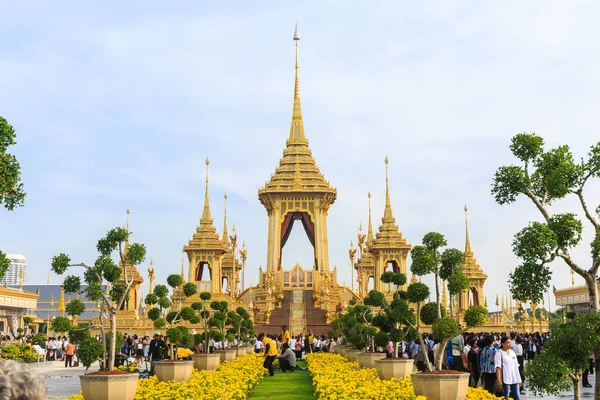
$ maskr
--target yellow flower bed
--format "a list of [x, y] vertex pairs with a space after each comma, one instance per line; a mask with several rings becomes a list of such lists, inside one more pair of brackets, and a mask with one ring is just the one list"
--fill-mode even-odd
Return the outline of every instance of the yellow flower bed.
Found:
[[[312, 353], [307, 355], [307, 359], [309, 372], [312, 377], [315, 394], [318, 399], [338, 400], [343, 399], [363, 399], [384, 400], [395, 399], [418, 400], [426, 400], [424, 396], [416, 396], [410, 378], [402, 379], [381, 380], [374, 368], [361, 368], [357, 362], [351, 362], [339, 354], [323, 353]], [[480, 388], [474, 389], [470, 387], [465, 400], [492, 400], [501, 399]]]
[[378, 375], [376, 370], [372, 368], [361, 368], [357, 362], [350, 362], [339, 354], [323, 353], [312, 353], [307, 355], [308, 368], [315, 388], [315, 395], [320, 399], [362, 399], [385, 400], [391, 399], [426, 400], [423, 396], [415, 396], [411, 379], [403, 379], [381, 380]]
[[[216, 372], [194, 370], [189, 382], [159, 382], [155, 376], [139, 380], [135, 400], [191, 399], [220, 400], [246, 399], [249, 393], [263, 378], [267, 372], [262, 366], [264, 359], [254, 354], [250, 354], [243, 357], [236, 358], [233, 362], [224, 362], [220, 364]], [[83, 395], [71, 395], [67, 400], [83, 400]]]

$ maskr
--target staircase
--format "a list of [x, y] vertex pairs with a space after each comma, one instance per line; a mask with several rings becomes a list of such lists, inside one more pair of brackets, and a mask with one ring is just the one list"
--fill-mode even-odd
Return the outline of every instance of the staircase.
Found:
[[316, 307], [314, 301], [312, 297], [312, 291], [306, 290], [304, 292], [305, 315], [306, 327], [307, 330], [311, 330], [313, 334], [317, 335], [326, 334], [331, 330], [331, 324], [327, 324], [327, 319], [324, 311]]
[[327, 319], [324, 311], [315, 306], [311, 290], [286, 290], [284, 293], [284, 298], [281, 306], [272, 311], [270, 319], [270, 324], [260, 324], [255, 326], [255, 333], [262, 333], [279, 334], [282, 332], [281, 327], [284, 324], [289, 325], [289, 331], [294, 336], [311, 330], [313, 334], [317, 335], [326, 334], [331, 330], [331, 324], [327, 324]]
[[306, 325], [305, 317], [305, 313], [304, 294], [302, 290], [293, 290], [292, 293], [292, 300], [290, 314], [290, 323], [289, 330], [292, 335], [297, 335], [303, 332]]

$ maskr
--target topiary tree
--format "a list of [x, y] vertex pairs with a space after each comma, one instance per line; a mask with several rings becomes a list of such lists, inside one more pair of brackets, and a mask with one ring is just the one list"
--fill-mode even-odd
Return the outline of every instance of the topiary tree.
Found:
[[[231, 320], [228, 316], [228, 303], [225, 301], [214, 301], [210, 303], [210, 306], [213, 311], [212, 315], [208, 321], [208, 327], [216, 328], [219, 335], [212, 337], [217, 341], [222, 341], [223, 339], [227, 338], [227, 331], [226, 327], [232, 324]], [[216, 337], [222, 338], [219, 340], [217, 340]]]
[[195, 337], [195, 344], [199, 344], [203, 341], [203, 347], [205, 354], [210, 352], [209, 340], [210, 342], [210, 326], [209, 322], [211, 318], [211, 314], [207, 306], [207, 302], [212, 298], [211, 293], [207, 292], [202, 292], [199, 297], [203, 302], [194, 302], [191, 306], [192, 309], [197, 312], [199, 318], [202, 324], [202, 327], [204, 331], [204, 337], [202, 341], [199, 337]]
[[406, 276], [401, 273], [397, 273], [388, 271], [381, 275], [381, 280], [385, 283], [393, 283], [396, 287], [392, 302], [389, 305], [382, 294], [379, 306], [381, 309], [381, 313], [373, 318], [373, 325], [377, 326], [380, 330], [375, 336], [375, 342], [378, 346], [385, 347], [390, 340], [394, 342], [394, 358], [399, 358], [399, 344], [410, 336], [414, 336], [415, 331], [413, 328], [416, 323], [416, 318], [406, 299], [408, 294], [400, 291], [400, 286], [406, 284]]
[[247, 341], [249, 335], [254, 332], [254, 327], [253, 322], [249, 313], [245, 308], [240, 306], [236, 310], [235, 312], [231, 311], [228, 312], [229, 319], [232, 321], [232, 331], [238, 339], [238, 347], [240, 346], [242, 341]]
[[[423, 237], [422, 244], [414, 247], [411, 251], [412, 264], [410, 269], [416, 275], [421, 276], [433, 274], [435, 278], [435, 287], [436, 303], [438, 306], [437, 316], [441, 318], [439, 279], [447, 280], [454, 275], [455, 284], [461, 284], [465, 281], [459, 282], [461, 274], [460, 267], [464, 262], [464, 255], [460, 250], [452, 248], [445, 249], [442, 253], [441, 248], [448, 244], [443, 234], [435, 232], [429, 232]], [[463, 290], [463, 285], [453, 286], [453, 290]]]
[[376, 320], [377, 316], [374, 313], [374, 309], [383, 307], [387, 305], [384, 294], [375, 290], [371, 290], [368, 294], [363, 300], [364, 305], [368, 307], [368, 310], [362, 314], [363, 321], [366, 326], [365, 332], [367, 336], [367, 339], [371, 345], [371, 351], [375, 353], [375, 337], [377, 333], [377, 329], [373, 326], [379, 327], [379, 325], [373, 324], [381, 319]]
[[34, 345], [40, 345], [40, 346], [45, 344], [47, 340], [47, 336], [45, 334], [41, 333], [38, 333], [31, 338], [31, 344]]
[[[69, 268], [79, 267], [84, 269], [83, 279], [87, 285], [87, 298], [91, 301], [101, 301], [101, 308], [107, 312], [110, 324], [108, 362], [103, 365], [110, 371], [114, 371], [115, 351], [116, 319], [117, 312], [129, 297], [129, 290], [133, 282], [131, 274], [125, 270], [139, 264], [145, 260], [146, 249], [143, 244], [135, 243], [128, 245], [130, 232], [123, 228], [118, 227], [111, 230], [102, 238], [98, 242], [96, 247], [99, 254], [93, 265], [89, 265], [85, 263], [72, 263], [70, 257], [63, 253], [52, 258], [52, 270], [59, 275], [63, 275]], [[66, 293], [81, 293], [81, 281], [80, 277], [72, 275], [65, 278], [63, 286]], [[112, 258], [115, 253], [118, 259], [117, 264]], [[103, 288], [103, 284], [108, 288], [108, 295]]]
[[589, 358], [600, 344], [600, 313], [589, 313], [578, 316], [552, 331], [552, 335], [544, 344], [544, 351], [527, 364], [524, 372], [528, 382], [528, 388], [536, 395], [558, 395], [559, 391], [567, 390], [572, 384], [575, 400], [580, 399], [580, 383], [582, 372], [589, 368]]
[[[192, 323], [198, 323], [199, 319], [194, 309], [190, 307], [182, 307], [181, 300], [177, 311], [166, 312], [167, 309], [171, 309], [172, 303], [169, 299], [169, 289], [164, 285], [159, 284], [155, 286], [153, 293], [149, 293], [145, 299], [145, 304], [155, 306], [155, 307], [148, 311], [148, 316], [154, 323], [154, 327], [158, 329], [167, 326], [166, 336], [169, 340], [170, 358], [176, 359], [176, 347], [179, 346], [189, 347], [193, 346], [193, 337], [188, 333], [188, 329], [184, 326], [175, 328], [175, 325], [186, 320]], [[197, 288], [195, 284], [191, 282], [183, 284], [183, 278], [178, 274], [172, 274], [167, 277], [167, 283], [174, 291], [181, 286], [181, 295], [187, 298], [197, 293]]]
[[64, 317], [56, 317], [54, 318], [53, 318], [50, 325], [53, 332], [58, 333], [64, 333], [68, 332], [71, 328], [71, 323], [69, 319]]

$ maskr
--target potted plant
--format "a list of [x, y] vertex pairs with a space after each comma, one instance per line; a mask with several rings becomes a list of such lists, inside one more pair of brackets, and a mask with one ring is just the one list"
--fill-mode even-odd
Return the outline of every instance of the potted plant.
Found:
[[[171, 309], [172, 304], [168, 297], [169, 291], [165, 285], [156, 285], [153, 292], [146, 295], [145, 304], [156, 306], [148, 311], [148, 317], [154, 321], [154, 327], [159, 329], [167, 326], [166, 337], [168, 340], [170, 359], [156, 362], [154, 364], [156, 375], [159, 381], [188, 381], [191, 376], [193, 369], [193, 361], [179, 360], [177, 356], [177, 347], [192, 347], [194, 343], [194, 338], [189, 333], [187, 327], [183, 326], [174, 326], [182, 321], [188, 321], [192, 323], [198, 323], [200, 320], [193, 308], [189, 307], [183, 307], [179, 304], [179, 310], [166, 313], [166, 309]], [[167, 277], [167, 284], [174, 290], [181, 287], [181, 294], [187, 298], [197, 293], [197, 286], [193, 283], [189, 283], [183, 284], [183, 278], [177, 274], [173, 274]]]
[[[356, 359], [361, 367], [366, 368], [376, 368], [375, 360], [380, 359], [383, 357], [382, 353], [377, 352], [376, 349], [375, 337], [377, 333], [375, 322], [381, 317], [381, 312], [380, 310], [377, 315], [374, 315], [375, 307], [379, 308], [381, 311], [381, 306], [385, 303], [385, 297], [383, 293], [373, 290], [372, 289], [362, 301], [367, 308], [366, 312], [361, 313], [366, 328], [365, 330], [370, 352], [365, 349], [357, 354]], [[387, 343], [381, 347], [386, 347]]]
[[335, 322], [334, 330], [339, 324], [347, 342], [352, 346], [341, 349], [340, 354], [344, 355], [350, 361], [357, 361], [357, 355], [368, 346], [369, 342], [368, 326], [367, 325], [372, 318], [371, 307], [359, 304], [355, 304], [348, 307], [345, 314], [342, 314], [339, 318], [339, 323]]
[[[81, 263], [72, 263], [70, 257], [64, 252], [52, 258], [52, 271], [61, 276], [70, 268], [84, 268], [83, 278], [87, 286], [87, 298], [91, 301], [102, 301], [101, 309], [108, 314], [110, 327], [109, 332], [109, 343], [108, 362], [103, 363], [105, 371], [92, 372], [79, 377], [85, 399], [108, 399], [112, 400], [123, 399], [133, 399], [137, 386], [138, 374], [114, 370], [115, 358], [116, 317], [118, 311], [129, 296], [129, 290], [133, 282], [131, 274], [126, 270], [138, 265], [145, 260], [146, 250], [144, 244], [134, 243], [129, 245], [130, 232], [126, 229], [118, 227], [111, 230], [102, 238], [98, 242], [96, 247], [99, 255], [93, 264]], [[71, 275], [64, 279], [63, 286], [65, 293], [81, 293], [81, 280], [79, 276]], [[92, 341], [88, 341], [80, 346], [81, 351]], [[118, 260], [116, 264], [112, 257], [116, 254]]]
[[201, 322], [202, 327], [205, 335], [199, 334], [194, 335], [194, 341], [196, 345], [202, 344], [203, 353], [198, 353], [191, 356], [194, 363], [194, 367], [199, 370], [215, 371], [217, 369], [221, 356], [217, 353], [210, 353], [210, 328], [209, 321], [211, 316], [210, 312], [207, 308], [207, 301], [211, 299], [211, 294], [208, 292], [204, 292], [200, 293], [201, 302], [195, 302], [190, 306], [197, 312]]
[[381, 379], [403, 378], [411, 374], [414, 366], [414, 362], [412, 358], [405, 359], [400, 356], [399, 351], [401, 342], [409, 338], [413, 339], [416, 338], [416, 331], [413, 327], [416, 322], [416, 318], [413, 311], [407, 302], [408, 294], [400, 291], [400, 287], [405, 284], [407, 280], [405, 274], [388, 271], [381, 276], [381, 280], [385, 283], [391, 283], [396, 286], [396, 290], [393, 296], [393, 300], [388, 304], [382, 293], [376, 298], [377, 302], [375, 305], [379, 306], [381, 310], [380, 314], [374, 317], [373, 324], [377, 326], [380, 330], [375, 337], [375, 344], [385, 348], [391, 340], [394, 344], [394, 350], [391, 358], [380, 358], [372, 361]]
[[237, 338], [236, 356], [239, 357], [247, 354], [247, 346], [242, 346], [242, 342], [247, 340], [249, 334], [253, 333], [253, 323], [250, 315], [246, 309], [240, 306], [234, 311], [230, 311], [227, 313], [228, 317], [231, 322], [231, 327], [227, 332], [233, 336], [233, 340]]
[[209, 305], [213, 311], [212, 316], [208, 322], [208, 325], [216, 329], [212, 334], [213, 339], [217, 342], [223, 342], [223, 348], [219, 350], [215, 350], [221, 357], [221, 361], [234, 361], [237, 351], [234, 349], [230, 349], [225, 346], [224, 339], [233, 339], [231, 335], [227, 338], [227, 333], [226, 326], [231, 324], [231, 320], [228, 316], [228, 303], [225, 301], [214, 301]]
[[[435, 277], [436, 303], [436, 309], [426, 308], [421, 309], [420, 305], [429, 295], [428, 287], [420, 283], [412, 283], [407, 289], [407, 299], [411, 302], [417, 304], [417, 315], [421, 316], [416, 326], [419, 336], [420, 343], [428, 370], [417, 374], [413, 374], [412, 378], [415, 394], [424, 396], [430, 400], [439, 400], [463, 399], [467, 394], [469, 374], [457, 371], [441, 370], [446, 346], [451, 339], [468, 331], [472, 328], [484, 324], [487, 317], [487, 308], [480, 306], [472, 306], [466, 310], [463, 317], [466, 328], [461, 330], [459, 323], [453, 318], [444, 316], [439, 302], [439, 285], [438, 280], [440, 276], [445, 277], [454, 285], [453, 292], [457, 292], [465, 282], [461, 277], [461, 266], [464, 262], [464, 255], [458, 249], [447, 249], [440, 253], [440, 249], [447, 244], [444, 236], [436, 232], [430, 232], [423, 237], [423, 245], [414, 247], [411, 252], [412, 262], [411, 271], [420, 276], [433, 273]], [[433, 336], [440, 341], [436, 356], [435, 371], [431, 370], [426, 348], [420, 330], [420, 322], [431, 326]]]

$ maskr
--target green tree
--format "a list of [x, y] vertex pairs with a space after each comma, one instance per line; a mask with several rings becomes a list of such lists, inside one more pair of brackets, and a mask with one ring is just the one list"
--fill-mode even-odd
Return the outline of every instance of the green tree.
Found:
[[[526, 196], [535, 206], [543, 217], [543, 222], [533, 222], [516, 234], [513, 243], [513, 253], [523, 261], [511, 274], [509, 282], [514, 299], [525, 301], [529, 300], [539, 303], [548, 289], [551, 275], [549, 264], [558, 258], [562, 259], [571, 269], [584, 278], [587, 285], [590, 299], [590, 308], [594, 311], [600, 311], [597, 284], [597, 277], [600, 264], [600, 205], [593, 211], [584, 198], [584, 189], [587, 183], [594, 179], [600, 178], [600, 142], [590, 148], [588, 157], [576, 163], [569, 147], [565, 145], [545, 151], [543, 138], [533, 133], [519, 133], [512, 138], [510, 150], [522, 165], [502, 166], [496, 171], [492, 187], [492, 194], [499, 205], [511, 204], [521, 195]], [[574, 195], [579, 201], [582, 212], [595, 234], [590, 246], [591, 259], [587, 267], [583, 267], [571, 256], [570, 251], [581, 243], [583, 224], [574, 212], [553, 214], [550, 207], [555, 201]], [[537, 283], [531, 286], [532, 281]]]
[[154, 321], [154, 327], [159, 329], [166, 326], [167, 328], [166, 335], [169, 340], [171, 359], [176, 359], [176, 346], [184, 346], [193, 345], [193, 337], [189, 334], [188, 329], [184, 326], [175, 327], [175, 325], [181, 322], [186, 321], [196, 322], [197, 317], [194, 309], [190, 307], [182, 307], [182, 300], [197, 293], [197, 288], [195, 284], [191, 282], [183, 284], [183, 278], [178, 274], [172, 274], [167, 277], [167, 283], [173, 290], [178, 292], [173, 298], [178, 297], [179, 305], [175, 311], [166, 312], [172, 308], [172, 304], [169, 298], [169, 289], [164, 285], [156, 285], [154, 292], [147, 295], [145, 301], [146, 305], [153, 305], [158, 306], [148, 311], [148, 317]]
[[[369, 297], [375, 297], [378, 301], [376, 305], [381, 310], [378, 316], [373, 318], [373, 324], [381, 330], [377, 333], [375, 342], [378, 346], [385, 347], [390, 340], [394, 342], [394, 357], [398, 359], [398, 352], [400, 343], [412, 334], [416, 333], [414, 327], [416, 323], [416, 317], [405, 298], [407, 297], [404, 293], [400, 291], [400, 286], [406, 284], [406, 277], [403, 273], [385, 272], [380, 279], [385, 283], [394, 283], [396, 287], [392, 302], [388, 304], [384, 297], [383, 293], [372, 291], [369, 293]], [[370, 293], [378, 293], [380, 294], [376, 297]]]
[[553, 331], [551, 336], [544, 344], [544, 351], [531, 362], [527, 363], [525, 370], [525, 374], [528, 380], [528, 387], [533, 391], [534, 395], [543, 394], [557, 395], [560, 391], [568, 389], [570, 379], [574, 392], [575, 399], [580, 399], [580, 380], [583, 371], [589, 367], [589, 357], [600, 344], [600, 313], [593, 312], [578, 316]]
[[[491, 191], [497, 203], [501, 205], [511, 204], [522, 194], [532, 202], [543, 218], [543, 222], [532, 222], [515, 235], [513, 243], [513, 253], [523, 261], [509, 276], [509, 285], [514, 298], [523, 301], [539, 302], [548, 290], [552, 272], [549, 265], [557, 259], [562, 259], [568, 267], [585, 280], [589, 296], [589, 308], [596, 313], [600, 310], [597, 282], [600, 265], [600, 204], [589, 205], [583, 193], [587, 184], [600, 178], [600, 142], [591, 146], [587, 156], [577, 163], [568, 145], [564, 145], [545, 151], [543, 138], [534, 133], [519, 133], [511, 139], [510, 149], [520, 165], [501, 166], [495, 173]], [[583, 222], [577, 215], [578, 211], [584, 215], [586, 223], [595, 234], [589, 246], [590, 257], [585, 266], [571, 255], [571, 251], [580, 245], [582, 238]], [[557, 200], [574, 197], [578, 200], [580, 208], [564, 213], [553, 213], [551, 207]], [[600, 399], [600, 373], [595, 376], [596, 399]], [[594, 351], [596, 359], [600, 359], [600, 347]]]
[[0, 205], [3, 205], [7, 210], [12, 211], [15, 207], [19, 207], [23, 206], [26, 195], [21, 180], [21, 173], [20, 166], [15, 156], [7, 152], [9, 147], [16, 144], [16, 134], [13, 127], [4, 118], [0, 116]]
[[2, 279], [7, 271], [8, 271], [10, 265], [10, 261], [2, 251], [0, 251], [0, 279]]
[[468, 287], [468, 282], [465, 287], [465, 280], [461, 278], [461, 265], [464, 264], [464, 255], [460, 250], [452, 248], [445, 249], [442, 253], [441, 248], [446, 246], [447, 242], [445, 238], [442, 234], [435, 232], [429, 232], [423, 237], [422, 243], [424, 244], [415, 246], [411, 251], [412, 264], [410, 269], [416, 275], [421, 276], [433, 274], [435, 278], [435, 286], [436, 304], [438, 304], [438, 318], [441, 318], [439, 279], [447, 280], [452, 276], [453, 282], [452, 289], [457, 290], [456, 294]]
[[[126, 269], [132, 266], [137, 266], [145, 260], [146, 249], [143, 244], [135, 243], [128, 245], [131, 233], [123, 228], [117, 227], [109, 231], [106, 236], [98, 240], [96, 248], [99, 254], [93, 265], [82, 263], [72, 263], [70, 257], [66, 254], [62, 253], [52, 258], [52, 269], [57, 275], [62, 275], [70, 268], [79, 267], [84, 269], [84, 281], [88, 286], [86, 290], [88, 299], [92, 301], [101, 301], [101, 307], [108, 313], [110, 325], [109, 338], [108, 362], [104, 364], [110, 371], [114, 370], [116, 326], [116, 314], [129, 296], [129, 291], [133, 281], [130, 273], [126, 273]], [[72, 275], [65, 278], [63, 286], [66, 293], [81, 293], [81, 280], [79, 276]], [[107, 295], [103, 289], [102, 284], [107, 285], [110, 289]], [[118, 258], [117, 264], [112, 258], [115, 252]], [[123, 276], [122, 280], [118, 279]]]
[[58, 333], [63, 333], [68, 332], [71, 328], [71, 323], [69, 319], [64, 317], [55, 317], [51, 322], [51, 328], [53, 332]]

